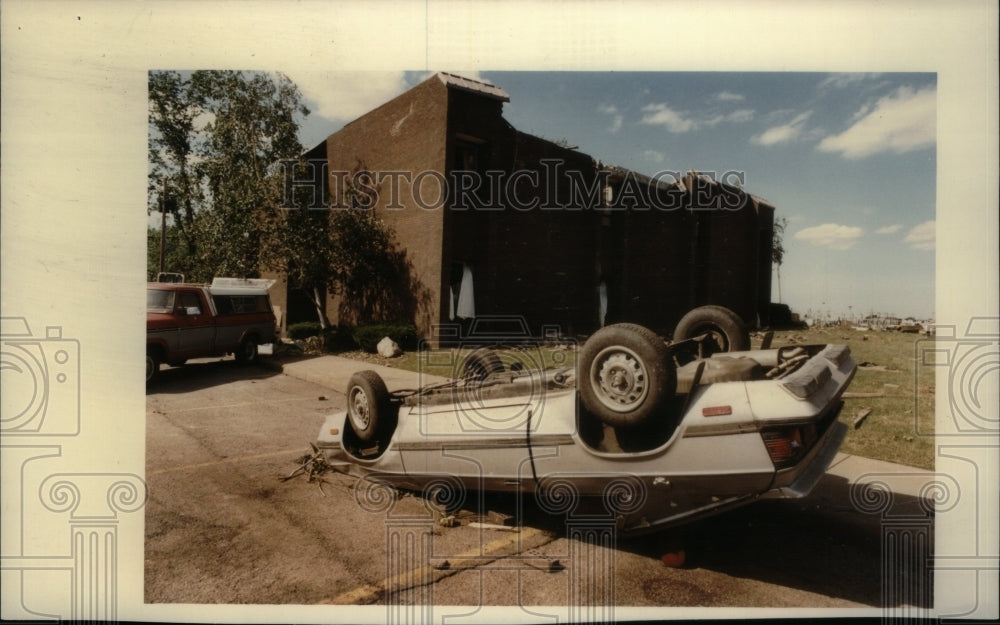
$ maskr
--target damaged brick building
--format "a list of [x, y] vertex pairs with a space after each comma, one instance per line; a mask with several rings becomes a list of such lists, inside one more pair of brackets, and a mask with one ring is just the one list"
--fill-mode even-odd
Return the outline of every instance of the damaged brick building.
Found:
[[[349, 178], [364, 170], [375, 214], [390, 226], [411, 267], [420, 302], [410, 320], [425, 339], [457, 334], [470, 318], [522, 317], [534, 335], [554, 325], [567, 335], [586, 335], [606, 324], [621, 321], [640, 323], [668, 336], [683, 313], [706, 303], [727, 306], [752, 326], [767, 323], [771, 286], [771, 252], [774, 207], [765, 201], [694, 171], [682, 176], [650, 178], [629, 170], [606, 166], [582, 152], [516, 130], [504, 119], [502, 110], [509, 97], [500, 87], [440, 72], [343, 127], [306, 155], [326, 160], [331, 207], [344, 207]], [[286, 286], [272, 290], [274, 302], [285, 309], [291, 322], [311, 315]], [[341, 321], [341, 303], [331, 297], [326, 312], [333, 324]]]

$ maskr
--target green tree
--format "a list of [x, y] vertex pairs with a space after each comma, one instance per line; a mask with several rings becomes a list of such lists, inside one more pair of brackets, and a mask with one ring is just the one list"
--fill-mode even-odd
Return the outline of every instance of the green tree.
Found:
[[[361, 163], [344, 181], [345, 192], [342, 198], [331, 198], [336, 208], [321, 211], [302, 209], [274, 211], [270, 213], [269, 234], [262, 256], [264, 267], [287, 272], [289, 285], [303, 292], [313, 303], [322, 328], [329, 325], [324, 306], [324, 294], [340, 295], [339, 315], [343, 323], [406, 322], [412, 321], [420, 299], [430, 297], [413, 276], [412, 268], [403, 251], [397, 248], [391, 228], [375, 215], [373, 208], [378, 202], [379, 189], [368, 179], [361, 187], [351, 184], [365, 168]], [[297, 205], [308, 206], [308, 198], [302, 197]], [[298, 171], [296, 177], [305, 177], [306, 171]]]
[[[395, 248], [392, 231], [368, 209], [377, 203], [378, 190], [366, 184], [359, 188], [347, 185], [344, 197], [334, 202], [343, 208], [332, 210], [289, 209], [283, 205], [284, 165], [299, 158], [303, 150], [297, 138], [298, 119], [310, 113], [301, 103], [301, 93], [290, 79], [280, 74], [211, 70], [182, 74], [175, 72], [152, 72], [149, 81], [150, 166], [149, 211], [158, 210], [162, 181], [167, 178], [173, 218], [166, 231], [168, 271], [183, 273], [190, 281], [208, 281], [215, 276], [254, 277], [265, 269], [287, 274], [290, 287], [299, 289], [312, 299], [321, 325], [329, 325], [324, 310], [324, 292], [341, 295], [341, 318], [354, 322], [411, 320], [420, 299], [429, 297], [413, 277], [404, 253]], [[149, 255], [151, 262], [158, 252], [159, 231], [154, 228], [149, 233]], [[308, 207], [308, 198], [297, 204]]]
[[176, 71], [150, 72], [148, 84], [149, 118], [149, 151], [148, 212], [166, 210], [178, 230], [178, 235], [172, 243], [185, 246], [188, 255], [193, 256], [197, 253], [196, 239], [191, 230], [195, 213], [203, 198], [193, 163], [197, 161], [194, 148], [198, 135], [196, 122], [203, 113], [203, 102], [191, 91], [189, 81]]
[[326, 292], [335, 281], [332, 265], [334, 240], [332, 236], [331, 211], [300, 209], [283, 210], [277, 209], [265, 212], [265, 229], [267, 233], [261, 252], [262, 267], [286, 274], [289, 287], [301, 291], [312, 303], [322, 328], [328, 327], [329, 322], [324, 309]]
[[309, 111], [301, 102], [301, 94], [292, 81], [283, 75], [210, 70], [194, 72], [191, 79], [191, 90], [196, 100], [203, 101], [213, 117], [205, 126], [205, 141], [202, 147], [200, 166], [212, 211], [204, 232], [205, 242], [201, 252], [202, 260], [220, 275], [251, 277], [259, 274], [261, 266], [261, 248], [269, 234], [269, 214], [281, 208], [281, 161], [298, 158], [303, 149], [297, 138], [298, 125], [295, 117], [308, 115]]
[[262, 211], [275, 210], [280, 202], [279, 164], [282, 159], [295, 158], [303, 151], [297, 139], [298, 118], [309, 115], [296, 86], [285, 75], [234, 71], [197, 71], [190, 74], [163, 71], [149, 73], [149, 212], [159, 211], [164, 179], [172, 202], [167, 203], [175, 236], [168, 235], [168, 243], [184, 246], [184, 254], [167, 253], [173, 262], [167, 269], [184, 273], [192, 280], [205, 281], [217, 275], [248, 277], [260, 274], [260, 249], [263, 239]]

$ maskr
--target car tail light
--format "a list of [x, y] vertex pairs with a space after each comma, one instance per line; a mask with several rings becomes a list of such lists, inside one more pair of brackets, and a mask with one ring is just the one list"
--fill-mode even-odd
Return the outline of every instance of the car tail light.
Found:
[[807, 447], [803, 440], [803, 435], [800, 427], [794, 426], [762, 431], [762, 438], [768, 453], [776, 469], [781, 469], [794, 466]]

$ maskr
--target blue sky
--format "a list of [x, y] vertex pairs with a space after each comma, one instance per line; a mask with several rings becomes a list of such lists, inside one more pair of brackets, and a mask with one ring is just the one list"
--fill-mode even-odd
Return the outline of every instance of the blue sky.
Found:
[[[623, 166], [650, 175], [663, 171], [741, 172], [746, 190], [775, 204], [777, 217], [788, 219], [785, 262], [781, 270], [781, 300], [803, 315], [832, 317], [872, 313], [929, 318], [934, 316], [936, 148], [936, 74], [929, 73], [852, 74], [682, 72], [483, 72], [462, 74], [500, 86], [511, 96], [503, 114], [517, 129], [550, 139], [563, 139], [604, 163]], [[338, 128], [428, 77], [426, 72], [360, 72], [289, 75], [299, 86], [311, 111], [300, 132], [302, 143], [310, 148]], [[771, 298], [778, 302], [777, 280]]]

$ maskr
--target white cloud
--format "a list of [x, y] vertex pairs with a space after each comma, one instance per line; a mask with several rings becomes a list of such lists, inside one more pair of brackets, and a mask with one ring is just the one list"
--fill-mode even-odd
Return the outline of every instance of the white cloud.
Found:
[[879, 99], [874, 105], [865, 105], [855, 116], [856, 122], [842, 133], [824, 138], [816, 148], [822, 151], [836, 153], [848, 159], [857, 159], [886, 151], [901, 153], [932, 146], [936, 139], [936, 88], [930, 87], [918, 90], [908, 87], [901, 87], [892, 94]]
[[882, 75], [877, 73], [838, 73], [830, 76], [820, 82], [819, 87], [821, 89], [826, 87], [841, 88], [852, 86], [859, 82], [876, 78]]
[[408, 87], [402, 72], [348, 71], [331, 71], [311, 73], [288, 73], [309, 103], [313, 113], [321, 117], [332, 120], [350, 121], [357, 118], [405, 91]]
[[698, 125], [696, 121], [682, 113], [669, 108], [665, 103], [645, 105], [642, 110], [648, 113], [642, 117], [642, 123], [653, 125], [664, 125], [671, 133], [683, 133], [696, 129]]
[[713, 127], [721, 123], [739, 123], [747, 121], [753, 118], [754, 113], [753, 109], [740, 109], [727, 113], [708, 116], [698, 116], [675, 110], [663, 103], [645, 105], [642, 109], [645, 113], [641, 120], [644, 124], [665, 126], [670, 133], [682, 133], [695, 130], [704, 127]]
[[794, 238], [806, 241], [814, 245], [837, 250], [845, 250], [850, 248], [859, 240], [863, 233], [862, 228], [830, 223], [803, 229], [795, 234]]
[[733, 123], [740, 123], [748, 121], [752, 119], [754, 115], [754, 111], [751, 109], [739, 109], [729, 113], [717, 115], [706, 120], [702, 123], [707, 126], [714, 126], [722, 122]]
[[805, 127], [805, 123], [811, 115], [811, 110], [800, 114], [787, 123], [771, 127], [760, 134], [753, 137], [751, 141], [759, 145], [768, 146], [794, 141], [801, 136]]
[[897, 232], [902, 229], [902, 225], [898, 224], [892, 224], [894, 225], [887, 226], [880, 228], [875, 231], [876, 234], [892, 234]]
[[598, 111], [612, 116], [612, 122], [608, 129], [610, 133], [614, 134], [620, 129], [623, 124], [623, 115], [619, 112], [618, 108], [612, 105], [599, 105]]
[[935, 249], [935, 238], [936, 222], [933, 220], [922, 223], [912, 228], [904, 239], [904, 242], [909, 244], [913, 249], [930, 251]]
[[642, 156], [652, 162], [657, 163], [662, 163], [665, 159], [665, 154], [661, 152], [652, 149], [648, 149], [642, 152]]
[[745, 99], [743, 95], [727, 91], [723, 91], [715, 95], [715, 99], [719, 101], [741, 101]]

